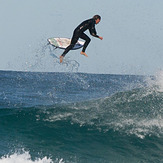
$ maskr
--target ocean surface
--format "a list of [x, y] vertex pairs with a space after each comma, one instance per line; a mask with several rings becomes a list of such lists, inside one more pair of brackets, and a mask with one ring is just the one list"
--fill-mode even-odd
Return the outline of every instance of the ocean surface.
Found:
[[163, 76], [161, 73], [156, 76], [117, 75], [101, 74], [69, 73], [55, 73], [0, 71], [0, 163], [159, 163], [163, 162]]

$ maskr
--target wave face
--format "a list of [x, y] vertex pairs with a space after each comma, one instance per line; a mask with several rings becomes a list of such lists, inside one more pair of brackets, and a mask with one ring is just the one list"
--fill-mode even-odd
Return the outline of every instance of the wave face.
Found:
[[75, 163], [110, 162], [136, 162], [163, 162], [163, 99], [162, 84], [160, 75], [156, 77], [117, 75], [84, 74], [80, 73], [40, 73], [18, 72], [0, 71], [0, 131], [0, 163], [26, 162], [28, 163], [35, 162]]

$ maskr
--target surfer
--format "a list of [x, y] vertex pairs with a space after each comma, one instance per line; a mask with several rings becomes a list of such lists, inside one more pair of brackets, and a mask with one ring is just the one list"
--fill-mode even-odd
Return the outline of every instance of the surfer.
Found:
[[83, 46], [83, 48], [80, 54], [84, 55], [84, 56], [88, 57], [88, 56], [85, 52], [86, 49], [91, 40], [84, 32], [88, 29], [91, 35], [100, 39], [103, 40], [103, 37], [97, 35], [96, 29], [95, 28], [95, 24], [98, 24], [100, 22], [101, 18], [99, 15], [95, 15], [93, 18], [83, 21], [80, 25], [79, 24], [75, 30], [74, 30], [70, 45], [68, 46], [60, 57], [60, 63], [62, 63], [63, 59], [68, 52], [74, 47], [78, 40], [80, 38], [84, 40], [85, 40], [85, 42]]

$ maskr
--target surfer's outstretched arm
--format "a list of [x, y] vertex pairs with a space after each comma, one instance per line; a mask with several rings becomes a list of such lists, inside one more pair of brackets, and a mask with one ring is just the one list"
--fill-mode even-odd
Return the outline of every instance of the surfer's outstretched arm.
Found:
[[93, 22], [92, 25], [90, 29], [89, 30], [89, 31], [92, 36], [100, 39], [103, 40], [103, 37], [97, 35], [96, 28], [95, 30], [95, 26], [96, 23], [97, 25], [100, 21], [99, 19], [95, 20], [95, 24], [94, 24]]

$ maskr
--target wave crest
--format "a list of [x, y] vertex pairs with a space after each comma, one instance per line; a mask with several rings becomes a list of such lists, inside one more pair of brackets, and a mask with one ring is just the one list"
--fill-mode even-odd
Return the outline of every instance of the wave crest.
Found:
[[44, 120], [52, 122], [61, 121], [69, 121], [74, 124], [78, 124], [81, 126], [87, 126], [90, 128], [95, 128], [101, 131], [105, 132], [111, 129], [121, 132], [129, 134], [133, 134], [143, 139], [147, 135], [158, 135], [163, 134], [163, 119], [162, 121], [163, 113], [163, 94], [160, 92], [153, 91], [149, 89], [145, 88], [140, 88], [129, 91], [117, 93], [109, 97], [104, 98], [90, 101], [84, 102], [75, 103], [67, 105], [62, 105], [62, 107], [58, 107], [54, 109], [50, 109], [50, 114], [48, 114]]

